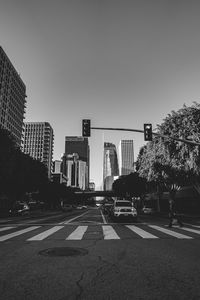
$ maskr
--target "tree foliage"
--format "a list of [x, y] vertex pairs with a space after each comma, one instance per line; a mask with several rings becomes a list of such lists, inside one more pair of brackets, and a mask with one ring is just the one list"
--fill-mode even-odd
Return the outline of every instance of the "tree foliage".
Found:
[[12, 136], [6, 129], [0, 128], [0, 145], [1, 143], [0, 152], [0, 194], [6, 195], [9, 199], [11, 204], [16, 201], [21, 199], [26, 192], [37, 191], [40, 187], [40, 186], [48, 181], [47, 170], [46, 166], [42, 163], [34, 159], [28, 155], [21, 152], [21, 150], [16, 145], [14, 140]]
[[[140, 149], [136, 165], [137, 165], [137, 169], [140, 175], [148, 180], [157, 182], [161, 186], [165, 186], [171, 193], [175, 193], [182, 185], [189, 184], [195, 184], [197, 189], [199, 187], [200, 169], [200, 146], [190, 144], [173, 140], [169, 138], [163, 138], [156, 135], [152, 142], [148, 142], [145, 146]], [[195, 141], [200, 143], [200, 104], [195, 102], [191, 107], [184, 106], [176, 112], [174, 111], [166, 117], [161, 125], [157, 125], [157, 133], [168, 136]]]
[[125, 196], [127, 194], [133, 197], [133, 196], [138, 197], [145, 193], [146, 187], [146, 180], [143, 178], [139, 177], [137, 171], [126, 176], [122, 176], [114, 182], [112, 188], [117, 194], [121, 196]]

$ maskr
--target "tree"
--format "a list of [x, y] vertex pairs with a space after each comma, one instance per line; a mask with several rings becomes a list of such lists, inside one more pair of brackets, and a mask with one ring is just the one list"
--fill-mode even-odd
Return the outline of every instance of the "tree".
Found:
[[112, 188], [115, 192], [121, 196], [125, 196], [127, 194], [131, 196], [132, 197], [138, 197], [145, 193], [146, 187], [146, 181], [144, 178], [140, 177], [138, 173], [136, 172], [132, 173], [128, 174], [130, 175], [122, 176], [114, 182]]
[[[169, 191], [171, 198], [175, 198], [176, 193], [183, 185], [192, 183], [200, 193], [200, 147], [191, 144], [180, 142], [171, 139], [167, 139], [157, 136], [152, 141], [146, 144], [140, 151], [137, 161], [137, 169], [140, 175], [145, 178], [150, 182], [156, 182], [160, 187], [164, 187]], [[183, 139], [190, 139], [197, 142], [200, 142], [200, 104], [195, 102], [191, 107], [184, 106], [176, 112], [174, 111], [165, 118], [163, 123], [157, 126], [157, 133], [164, 135], [171, 136]]]
[[34, 159], [28, 155], [21, 152], [20, 148], [16, 146], [16, 144], [10, 132], [0, 127], [0, 145], [1, 143], [0, 152], [0, 194], [8, 197], [8, 207], [12, 205], [15, 201], [22, 199], [26, 192], [36, 191], [40, 188], [41, 184], [48, 182], [47, 168], [43, 163], [39, 161]]
[[9, 131], [1, 127], [0, 128], [0, 146], [1, 144], [0, 151], [0, 193], [4, 193], [8, 182], [13, 172], [13, 168], [15, 159], [15, 155], [17, 148], [13, 137]]

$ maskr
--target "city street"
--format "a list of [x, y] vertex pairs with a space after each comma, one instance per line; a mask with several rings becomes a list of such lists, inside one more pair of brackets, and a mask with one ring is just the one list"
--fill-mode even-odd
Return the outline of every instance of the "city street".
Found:
[[164, 217], [140, 215], [137, 223], [126, 220], [113, 222], [107, 215], [103, 215], [100, 209], [96, 207], [69, 213], [57, 212], [46, 215], [44, 214], [32, 217], [19, 217], [0, 219], [0, 247], [1, 259], [0, 291], [2, 299], [31, 299], [59, 300], [76, 299], [154, 299], [200, 299], [199, 279], [200, 263], [199, 251], [200, 243], [200, 220], [196, 219], [190, 221], [181, 228], [175, 225], [171, 228], [167, 228], [168, 220]]

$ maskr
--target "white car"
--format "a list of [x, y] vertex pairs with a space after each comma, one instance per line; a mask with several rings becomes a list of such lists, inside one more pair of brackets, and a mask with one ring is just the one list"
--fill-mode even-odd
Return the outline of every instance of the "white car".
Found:
[[115, 201], [111, 212], [111, 216], [115, 218], [124, 217], [130, 217], [135, 219], [136, 221], [137, 217], [137, 211], [134, 207], [131, 201], [125, 200], [121, 199], [123, 200], [117, 200]]

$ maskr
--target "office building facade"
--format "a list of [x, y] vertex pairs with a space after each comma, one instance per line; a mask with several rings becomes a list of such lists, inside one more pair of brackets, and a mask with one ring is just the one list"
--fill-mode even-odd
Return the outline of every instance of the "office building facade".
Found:
[[112, 185], [114, 181], [114, 177], [119, 175], [118, 161], [117, 157], [117, 153], [115, 145], [111, 143], [106, 143], [108, 142], [104, 143], [104, 150], [103, 169], [103, 182], [104, 190], [112, 190]]
[[[88, 189], [89, 185], [89, 177], [90, 157], [90, 153], [88, 141], [88, 138], [73, 136], [67, 136], [69, 137], [65, 137], [65, 152], [63, 157], [63, 161], [62, 168], [64, 174], [67, 173], [66, 166], [68, 163], [68, 162], [70, 155], [78, 154], [78, 158], [77, 160], [81, 162], [85, 162], [85, 189]], [[81, 170], [84, 167], [80, 167]]]
[[48, 175], [49, 179], [51, 177], [52, 165], [53, 151], [54, 139], [54, 135], [53, 130], [51, 126], [48, 122], [26, 122], [25, 124], [24, 139], [24, 143], [22, 147], [22, 149], [24, 153], [28, 154], [35, 159], [39, 160], [45, 164], [48, 170]]
[[86, 186], [86, 170], [87, 170], [86, 166], [86, 162], [83, 161], [79, 159], [79, 155], [76, 153], [72, 153], [74, 154], [68, 154], [65, 161], [66, 170], [67, 184], [68, 186], [80, 188], [80, 189], [85, 190]]
[[120, 176], [127, 175], [128, 175], [132, 172], [134, 172], [134, 145], [133, 140], [121, 140], [119, 146], [119, 170]]
[[17, 72], [13, 65], [4, 51], [0, 45], [0, 126], [10, 131], [15, 139], [17, 146], [21, 147], [23, 138], [23, 123], [25, 111], [26, 97], [26, 87], [20, 76]]
[[67, 178], [61, 171], [61, 165], [62, 161], [60, 160], [57, 160], [53, 161], [53, 169], [51, 175], [51, 181], [55, 183], [64, 184], [66, 187], [67, 185]]

